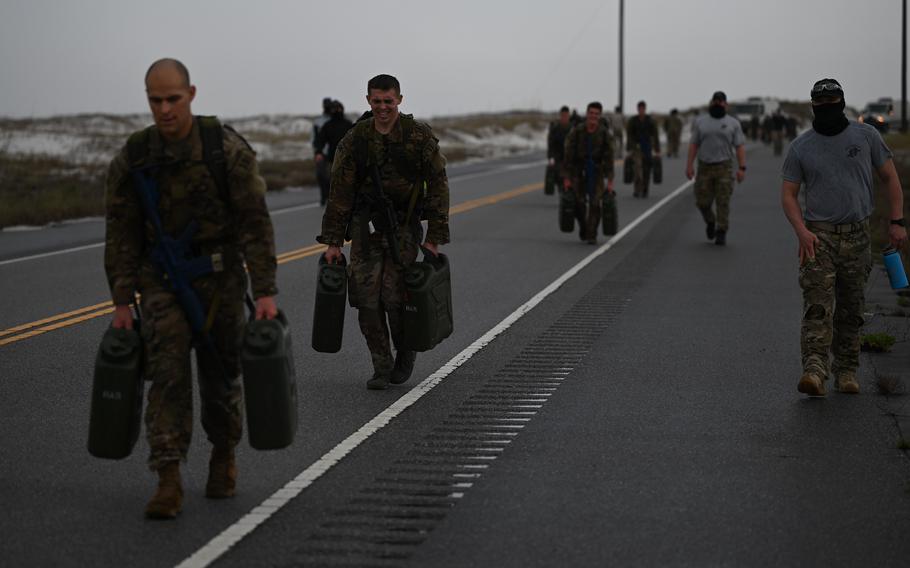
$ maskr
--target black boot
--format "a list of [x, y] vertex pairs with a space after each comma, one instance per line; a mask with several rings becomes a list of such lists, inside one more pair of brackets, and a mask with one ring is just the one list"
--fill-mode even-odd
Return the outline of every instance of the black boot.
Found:
[[391, 374], [390, 383], [396, 385], [405, 383], [411, 376], [416, 358], [416, 351], [397, 350], [396, 356], [395, 365]]
[[389, 384], [389, 375], [375, 372], [371, 379], [367, 380], [367, 388], [371, 390], [384, 390], [388, 388]]
[[726, 231], [717, 230], [716, 233], [715, 244], [718, 245], [722, 246], [726, 244]]
[[708, 240], [714, 240], [716, 235], [715, 226], [715, 222], [706, 222], [706, 235]]

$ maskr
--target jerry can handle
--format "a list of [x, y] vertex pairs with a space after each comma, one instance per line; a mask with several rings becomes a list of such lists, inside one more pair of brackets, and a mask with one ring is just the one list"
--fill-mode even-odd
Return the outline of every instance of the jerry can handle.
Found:
[[[347, 263], [346, 258], [343, 253], [342, 253], [339, 261], [332, 263], [332, 265], [346, 266]], [[328, 263], [325, 257], [325, 253], [321, 253], [318, 263], [320, 266]]]

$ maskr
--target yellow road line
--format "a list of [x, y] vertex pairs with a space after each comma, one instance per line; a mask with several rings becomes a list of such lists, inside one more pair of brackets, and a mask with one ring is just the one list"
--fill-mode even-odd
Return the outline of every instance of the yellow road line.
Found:
[[[114, 311], [113, 304], [108, 301], [20, 325], [0, 331], [0, 347], [13, 343], [109, 314]], [[450, 208], [450, 215], [462, 213], [481, 207], [491, 205], [535, 191], [542, 189], [543, 183], [533, 183], [497, 194], [464, 202]], [[325, 245], [316, 244], [283, 253], [277, 256], [277, 264], [283, 264], [319, 254], [325, 250]]]
[[523, 186], [501, 193], [492, 196], [476, 199], [459, 204], [450, 208], [450, 215], [461, 213], [480, 207], [494, 204], [509, 199], [543, 188], [543, 182], [531, 184]]
[[6, 330], [0, 331], [0, 337], [15, 333], [48, 323], [56, 321], [76, 315], [104, 307], [112, 306], [112, 302], [109, 301], [82, 308], [29, 323], [10, 328]]

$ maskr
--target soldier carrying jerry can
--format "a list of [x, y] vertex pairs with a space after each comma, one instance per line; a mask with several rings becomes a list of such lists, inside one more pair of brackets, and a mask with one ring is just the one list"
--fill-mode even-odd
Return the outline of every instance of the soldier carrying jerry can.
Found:
[[[318, 241], [328, 246], [323, 258], [327, 266], [345, 262], [341, 249], [347, 234], [351, 240], [351, 251], [346, 270], [349, 304], [358, 310], [358, 321], [372, 359], [373, 373], [367, 384], [368, 389], [386, 389], [389, 385], [405, 383], [412, 374], [417, 351], [429, 349], [451, 333], [451, 292], [447, 259], [437, 248], [449, 242], [449, 194], [444, 157], [429, 126], [399, 112], [402, 97], [399, 80], [390, 75], [377, 75], [368, 81], [366, 97], [373, 115], [358, 122], [341, 140], [333, 165], [331, 190]], [[335, 314], [336, 322], [327, 321], [326, 325], [337, 330], [337, 310], [324, 310], [328, 314]], [[443, 303], [429, 309], [427, 305], [430, 296]], [[314, 325], [314, 335], [320, 333], [323, 326], [317, 321]], [[428, 221], [425, 241], [421, 220]], [[416, 262], [419, 249], [423, 249], [423, 262]], [[397, 351], [393, 360], [392, 343]]]
[[[147, 98], [155, 125], [135, 133], [110, 165], [107, 178], [105, 267], [115, 308], [112, 327], [116, 332], [135, 329], [131, 306], [137, 292], [141, 294], [141, 339], [144, 346], [144, 374], [150, 385], [145, 421], [150, 452], [148, 466], [160, 476], [157, 491], [144, 511], [151, 518], [173, 518], [181, 511], [183, 494], [179, 463], [186, 460], [193, 425], [190, 351], [195, 348], [200, 392], [202, 424], [212, 448], [205, 494], [209, 499], [234, 496], [237, 473], [234, 450], [242, 435], [241, 348], [245, 323], [244, 300], [248, 286], [246, 266], [252, 285], [254, 319], [268, 321], [280, 316], [275, 303], [276, 259], [272, 224], [265, 202], [265, 184], [259, 172], [255, 154], [241, 136], [212, 117], [193, 116], [190, 108], [196, 92], [185, 66], [175, 59], [162, 59], [152, 64], [145, 76]], [[121, 342], [117, 345], [103, 342], [95, 379], [112, 376], [111, 366], [103, 363], [135, 343]], [[102, 457], [121, 457], [132, 448], [104, 448], [94, 426], [90, 432], [89, 451]], [[117, 372], [137, 374], [137, 366], [124, 361]], [[93, 427], [103, 406], [93, 403]]]
[[[579, 227], [579, 238], [591, 244], [597, 244], [597, 230], [600, 223], [604, 196], [613, 194], [613, 178], [614, 172], [612, 138], [608, 128], [602, 121], [602, 105], [598, 102], [592, 102], [587, 106], [586, 121], [574, 127], [566, 137], [566, 146], [563, 166], [564, 188], [565, 192], [573, 192], [575, 199], [575, 212]], [[608, 180], [605, 186], [604, 177]]]

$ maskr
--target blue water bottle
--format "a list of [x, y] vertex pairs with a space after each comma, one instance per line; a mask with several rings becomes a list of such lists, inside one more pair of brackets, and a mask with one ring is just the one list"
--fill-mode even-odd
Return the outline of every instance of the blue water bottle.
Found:
[[889, 278], [892, 289], [901, 289], [910, 286], [902, 261], [901, 257], [897, 250], [889, 246], [883, 250], [883, 259]]

